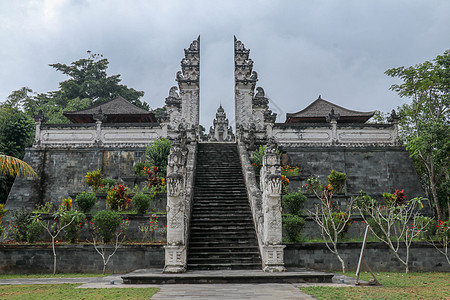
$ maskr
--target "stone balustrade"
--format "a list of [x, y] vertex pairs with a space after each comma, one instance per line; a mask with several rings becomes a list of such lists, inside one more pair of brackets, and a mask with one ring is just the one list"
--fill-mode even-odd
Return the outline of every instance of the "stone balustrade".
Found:
[[321, 146], [325, 147], [330, 146], [350, 146], [354, 147], [363, 146], [398, 146], [398, 133], [397, 124], [338, 124], [331, 122], [332, 123], [314, 124], [278, 123], [267, 127], [267, 135], [276, 139], [278, 143], [284, 146]]

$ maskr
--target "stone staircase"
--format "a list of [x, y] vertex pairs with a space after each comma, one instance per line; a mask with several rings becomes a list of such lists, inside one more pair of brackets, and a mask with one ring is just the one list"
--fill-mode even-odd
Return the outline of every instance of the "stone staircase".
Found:
[[187, 260], [187, 270], [251, 269], [261, 269], [261, 260], [255, 231], [237, 149], [237, 145], [233, 143], [199, 143], [198, 148], [195, 184]]

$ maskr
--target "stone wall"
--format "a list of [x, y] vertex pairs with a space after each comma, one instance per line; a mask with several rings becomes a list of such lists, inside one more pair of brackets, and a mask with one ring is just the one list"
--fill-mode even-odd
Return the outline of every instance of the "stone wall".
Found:
[[29, 210], [33, 209], [36, 204], [44, 203], [52, 200], [59, 201], [72, 195], [89, 189], [84, 180], [85, 173], [95, 170], [100, 169], [105, 177], [116, 179], [127, 179], [127, 177], [134, 175], [133, 166], [136, 162], [144, 161], [145, 155], [145, 148], [64, 148], [56, 149], [30, 148], [26, 150], [26, 154], [24, 160], [31, 165], [38, 174], [38, 178], [16, 178], [5, 207], [10, 210], [24, 208]]
[[[341, 269], [341, 265], [337, 258], [326, 247], [324, 243], [301, 243], [297, 244], [288, 244], [285, 249], [285, 264], [287, 268], [294, 267], [309, 268], [322, 271], [335, 271]], [[438, 252], [434, 247], [424, 242], [414, 242], [410, 249], [410, 272], [450, 272], [450, 266], [443, 255]], [[387, 271], [404, 271], [405, 267], [396, 259], [393, 253], [384, 243], [378, 242], [369, 242], [366, 247], [365, 254], [365, 260], [374, 272]], [[361, 248], [361, 243], [340, 243], [338, 247], [340, 253], [346, 264], [346, 268], [350, 271], [356, 270]], [[400, 253], [401, 257], [405, 257], [405, 248], [400, 247]], [[362, 265], [362, 270], [367, 271], [366, 265]]]
[[347, 173], [347, 184], [346, 188], [348, 196], [358, 194], [361, 189], [373, 196], [382, 194], [384, 192], [393, 192], [397, 189], [404, 190], [407, 199], [425, 195], [420, 183], [419, 179], [409, 155], [404, 148], [392, 146], [388, 147], [288, 147], [281, 144], [284, 154], [282, 154], [282, 165], [299, 166], [302, 179], [306, 178], [310, 175], [315, 175], [320, 177], [323, 183], [327, 183], [327, 177], [332, 169], [342, 172]]
[[[11, 274], [52, 273], [53, 257], [51, 246], [26, 246], [0, 245], [0, 274]], [[122, 273], [144, 268], [157, 267], [162, 269], [164, 265], [164, 249], [162, 245], [126, 245], [119, 249], [108, 265], [107, 272]], [[298, 244], [288, 244], [284, 250], [285, 264], [288, 269], [293, 267], [308, 268], [324, 271], [336, 271], [341, 269], [339, 261], [329, 251], [323, 243], [300, 243]], [[68, 273], [80, 272], [89, 273], [101, 273], [102, 267], [102, 259], [95, 251], [92, 245], [58, 245], [56, 249], [57, 257], [57, 273]], [[421, 242], [415, 242], [411, 248], [410, 271], [415, 272], [429, 271], [450, 272], [450, 266], [446, 261], [444, 256], [431, 246]], [[365, 259], [373, 271], [404, 271], [404, 267], [397, 261], [391, 251], [381, 243], [367, 243]], [[355, 272], [361, 249], [361, 243], [340, 243], [339, 248], [347, 265], [348, 270]], [[361, 269], [366, 272], [366, 266]]]
[[[53, 269], [53, 255], [51, 245], [41, 246], [22, 246], [0, 245], [0, 274], [13, 274], [52, 273]], [[121, 273], [130, 272], [138, 269], [164, 266], [164, 250], [162, 245], [133, 245], [131, 246], [122, 246], [111, 259], [107, 267], [107, 272]], [[57, 260], [57, 273], [101, 273], [103, 268], [103, 264], [101, 256], [97, 253], [92, 245], [72, 245], [62, 246], [58, 245], [56, 248]], [[113, 249], [111, 246], [106, 253], [111, 253]]]

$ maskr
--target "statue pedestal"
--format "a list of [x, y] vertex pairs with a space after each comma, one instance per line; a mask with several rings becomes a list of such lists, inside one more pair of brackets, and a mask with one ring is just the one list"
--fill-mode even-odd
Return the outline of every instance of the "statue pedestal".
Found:
[[263, 262], [263, 271], [266, 272], [282, 272], [286, 271], [286, 270], [284, 266], [284, 251], [285, 245], [264, 245], [262, 250], [263, 258], [262, 256]]
[[186, 248], [183, 246], [178, 246], [166, 245], [165, 247], [164, 245], [165, 251], [165, 267], [163, 272], [166, 273], [182, 273], [186, 271], [185, 264], [186, 252]]

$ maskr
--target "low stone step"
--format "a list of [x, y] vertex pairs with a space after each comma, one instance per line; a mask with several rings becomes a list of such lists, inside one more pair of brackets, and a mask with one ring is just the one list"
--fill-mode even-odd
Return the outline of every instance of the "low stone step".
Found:
[[261, 263], [224, 263], [206, 264], [192, 263], [188, 263], [187, 265], [188, 269], [203, 270], [215, 270], [226, 269], [231, 270], [250, 269], [260, 269], [261, 267]]
[[195, 247], [193, 248], [201, 247], [205, 248], [206, 247], [220, 247], [225, 248], [223, 247], [228, 247], [232, 248], [235, 247], [249, 248], [254, 247], [255, 243], [254, 241], [247, 241], [235, 242], [231, 243], [227, 241], [223, 242], [224, 241], [210, 241], [206, 243], [207, 242], [197, 241], [191, 241], [189, 247]]
[[250, 252], [259, 253], [259, 251], [258, 247], [252, 247], [238, 246], [230, 247], [232, 246], [224, 247], [219, 247], [212, 246], [208, 247], [190, 247], [189, 249], [190, 253], [204, 252], [208, 252], [212, 253], [216, 252], [225, 253], [233, 253], [238, 252], [236, 253]]

